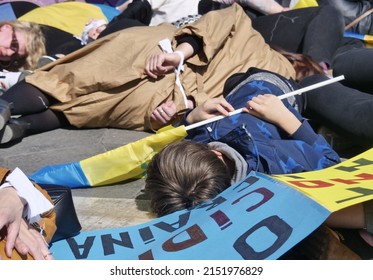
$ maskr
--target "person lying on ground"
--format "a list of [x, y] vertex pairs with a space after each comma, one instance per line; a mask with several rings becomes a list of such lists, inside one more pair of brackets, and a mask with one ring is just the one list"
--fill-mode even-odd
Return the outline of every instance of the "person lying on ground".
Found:
[[[299, 117], [296, 112], [292, 112], [275, 96], [271, 94], [255, 95], [247, 101], [244, 112], [239, 115], [246, 115], [244, 127], [239, 125], [244, 121], [234, 116], [228, 117], [228, 113], [238, 108], [227, 102], [235, 103], [234, 97], [228, 95], [228, 100], [222, 99], [212, 99], [197, 107], [186, 115], [184, 123], [189, 124], [213, 117], [219, 114], [226, 115], [228, 120], [224, 124], [224, 119], [197, 129], [193, 129], [187, 140], [177, 143], [171, 144], [166, 147], [152, 159], [147, 169], [145, 189], [150, 198], [151, 210], [159, 216], [166, 215], [182, 209], [191, 209], [203, 202], [214, 198], [231, 185], [240, 181], [252, 170], [269, 174], [280, 173], [290, 173], [314, 170], [331, 166], [339, 162], [339, 157], [328, 145], [322, 137], [317, 135], [310, 129], [305, 129], [307, 122]], [[355, 205], [333, 213], [324, 223], [333, 228], [354, 228], [362, 230], [356, 238], [362, 240], [364, 252], [368, 251], [370, 259], [373, 255], [372, 232], [373, 234], [372, 200], [361, 204]], [[359, 257], [339, 241], [333, 243], [345, 256], [340, 255], [328, 256], [332, 258], [354, 258]], [[300, 152], [294, 157], [297, 144], [304, 141], [309, 144], [300, 144]], [[314, 156], [319, 159], [312, 163], [307, 160]], [[274, 134], [270, 128], [278, 130], [279, 134]], [[311, 145], [310, 139], [319, 139]], [[289, 148], [288, 143], [294, 144], [294, 148]], [[305, 141], [306, 134], [311, 138]], [[284, 146], [286, 146], [285, 152], [281, 155]], [[305, 160], [309, 164], [300, 164]], [[299, 138], [301, 129], [303, 137]], [[325, 162], [322, 166], [316, 163]], [[309, 147], [306, 152], [303, 147]], [[241, 127], [240, 132], [235, 132]], [[260, 85], [267, 87], [265, 83]], [[267, 137], [267, 141], [261, 139]], [[319, 145], [324, 146], [321, 150]]]

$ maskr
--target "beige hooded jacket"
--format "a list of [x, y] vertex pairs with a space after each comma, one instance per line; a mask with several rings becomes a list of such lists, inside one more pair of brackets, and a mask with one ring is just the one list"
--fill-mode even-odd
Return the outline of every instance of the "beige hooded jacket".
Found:
[[187, 96], [195, 101], [197, 105], [209, 98], [221, 96], [226, 79], [233, 74], [240, 72], [246, 72], [249, 67], [256, 67], [279, 73], [287, 78], [294, 77], [295, 71], [287, 59], [267, 45], [261, 35], [252, 28], [250, 20], [239, 5], [234, 4], [228, 8], [210, 12], [194, 23], [179, 29], [169, 24], [151, 27], [133, 27], [104, 37], [71, 54], [48, 65], [26, 78], [27, 82], [34, 85], [59, 101], [50, 108], [63, 112], [71, 124], [77, 127], [112, 127], [136, 130], [153, 130], [149, 116], [157, 106], [168, 100], [174, 100], [180, 115], [186, 110], [183, 97], [179, 89], [175, 84], [175, 73], [172, 72], [157, 80], [152, 80], [143, 73], [149, 56], [154, 53], [162, 53], [158, 42], [169, 37], [175, 49], [177, 36], [188, 34], [200, 37], [203, 42], [203, 50], [186, 61], [180, 78]]

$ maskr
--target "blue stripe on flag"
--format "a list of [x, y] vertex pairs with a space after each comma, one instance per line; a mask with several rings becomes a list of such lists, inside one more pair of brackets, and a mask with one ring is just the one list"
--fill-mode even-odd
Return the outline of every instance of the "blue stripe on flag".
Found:
[[28, 178], [39, 184], [53, 184], [67, 186], [73, 188], [91, 187], [89, 182], [86, 177], [80, 165], [80, 162], [75, 162], [71, 163], [49, 166], [47, 166], [37, 171]]

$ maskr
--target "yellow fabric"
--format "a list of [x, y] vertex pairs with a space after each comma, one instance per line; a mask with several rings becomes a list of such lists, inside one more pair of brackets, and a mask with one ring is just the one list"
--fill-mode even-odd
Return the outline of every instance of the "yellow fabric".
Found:
[[87, 22], [94, 18], [97, 19], [102, 19], [108, 22], [106, 17], [98, 6], [82, 2], [63, 2], [58, 4], [49, 5], [37, 8], [27, 13], [19, 18], [17, 19], [55, 27], [75, 35], [81, 35]]
[[146, 168], [152, 157], [168, 144], [183, 140], [188, 135], [184, 126], [170, 129], [163, 129], [158, 133], [109, 151], [84, 160], [80, 162], [83, 171], [91, 186], [107, 185], [130, 179], [139, 178], [145, 175]]
[[318, 4], [316, 0], [300, 0], [294, 5], [293, 9], [297, 9], [301, 8], [312, 7], [318, 6]]
[[373, 148], [339, 164], [322, 170], [288, 175], [275, 175], [273, 177], [290, 185], [307, 195], [331, 211], [331, 213], [355, 204], [373, 199]]

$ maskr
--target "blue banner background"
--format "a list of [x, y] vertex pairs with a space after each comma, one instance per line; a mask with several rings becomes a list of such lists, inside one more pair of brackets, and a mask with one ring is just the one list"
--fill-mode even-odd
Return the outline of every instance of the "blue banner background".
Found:
[[52, 245], [51, 250], [54, 254], [55, 259], [66, 260], [82, 259], [89, 260], [122, 260], [153, 259], [162, 260], [167, 259], [186, 260], [204, 259], [208, 260], [219, 259], [239, 260], [244, 259], [277, 259], [314, 230], [330, 215], [330, 211], [320, 205], [310, 198], [291, 187], [263, 174], [252, 172], [243, 181], [230, 187], [213, 200], [202, 204], [197, 208], [190, 210], [182, 210], [146, 223], [134, 226], [83, 232], [73, 238], [56, 242]]

